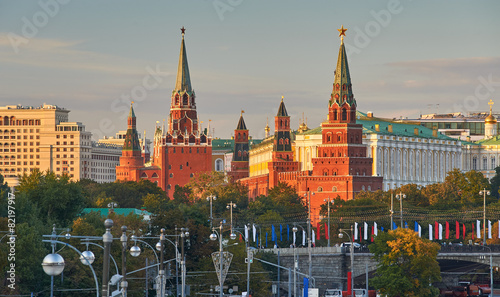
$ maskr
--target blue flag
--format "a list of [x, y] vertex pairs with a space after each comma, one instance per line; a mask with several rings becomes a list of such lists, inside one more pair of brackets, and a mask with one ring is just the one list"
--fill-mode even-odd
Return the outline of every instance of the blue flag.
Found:
[[287, 226], [287, 241], [291, 240], [289, 239], [290, 231], [290, 229], [288, 223]]
[[282, 226], [280, 223], [280, 241], [283, 241], [282, 236]]
[[266, 249], [268, 245], [267, 242], [268, 238], [268, 234], [266, 231], [266, 238], [265, 243]]
[[408, 228], [408, 225], [406, 221], [405, 222], [405, 228]]
[[398, 228], [395, 222], [393, 222], [393, 228], [392, 229], [394, 230]]
[[273, 224], [272, 226], [272, 232], [271, 241], [275, 241], [276, 236], [275, 232], [275, 228]]
[[418, 228], [419, 230], [418, 225], [418, 224], [415, 220], [414, 225], [414, 231], [418, 233]]
[[382, 228], [381, 226], [381, 232], [385, 231], [384, 230], [383, 226]]

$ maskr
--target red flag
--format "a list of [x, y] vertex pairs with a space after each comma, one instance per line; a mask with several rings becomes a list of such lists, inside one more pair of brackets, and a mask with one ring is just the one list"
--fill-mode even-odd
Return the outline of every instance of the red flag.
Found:
[[320, 240], [320, 222], [318, 222], [317, 225], [316, 239], [319, 240]]
[[359, 228], [359, 234], [358, 232], [359, 236], [359, 241], [361, 242], [363, 237], [361, 235], [362, 233], [361, 232], [362, 230], [360, 226]]
[[374, 226], [372, 226], [371, 231], [371, 242], [374, 242]]
[[325, 237], [328, 241], [329, 237], [329, 231], [330, 231], [328, 227], [327, 223], [325, 223]]
[[448, 239], [449, 239], [449, 223], [447, 220], [445, 224], [446, 225], [445, 238]]
[[242, 236], [243, 235], [239, 234], [239, 241], [242, 242], [243, 241]]
[[439, 225], [437, 221], [435, 221], [435, 239], [438, 240], [439, 238]]
[[474, 223], [472, 223], [472, 239], [474, 239]]
[[465, 240], [466, 230], [464, 222], [462, 225], [463, 231], [463, 240]]
[[352, 295], [351, 292], [352, 285], [351, 285], [353, 280], [352, 279], [352, 273], [353, 272], [349, 271], [347, 273], [347, 295]]
[[460, 226], [458, 221], [456, 221], [456, 239], [459, 239], [460, 237]]

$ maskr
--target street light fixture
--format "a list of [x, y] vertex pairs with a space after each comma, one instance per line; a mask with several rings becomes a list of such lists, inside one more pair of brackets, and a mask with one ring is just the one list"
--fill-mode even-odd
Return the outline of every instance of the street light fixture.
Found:
[[351, 269], [351, 274], [350, 281], [351, 285], [350, 289], [351, 293], [351, 296], [354, 296], [354, 284], [353, 279], [354, 259], [354, 244], [352, 235], [353, 233], [353, 227], [351, 224], [350, 231], [350, 235], [347, 233], [345, 229], [339, 229], [339, 235], [338, 233], [339, 238], [343, 239], [343, 234], [345, 234], [348, 236], [349, 240], [351, 243], [350, 251]]
[[327, 246], [330, 247], [330, 203], [334, 204], [334, 199], [332, 199], [329, 197], [326, 199], [324, 199], [324, 202], [327, 202], [328, 208], [328, 228], [327, 232], [328, 236], [328, 242]]
[[213, 221], [212, 207], [213, 201], [214, 201], [218, 198], [215, 195], [211, 195], [206, 198], [210, 203], [210, 229], [212, 229]]
[[296, 258], [296, 243], [295, 245], [296, 234], [298, 230], [298, 228], [294, 226], [292, 229], [292, 230], [294, 234], [293, 252], [294, 268], [294, 297], [298, 296], [297, 295], [296, 290], [296, 279], [297, 281], [296, 275], [296, 271], [298, 267], [298, 262]]
[[189, 236], [188, 228], [181, 228], [177, 229], [176, 227], [176, 231], [179, 230], [181, 231], [180, 235], [181, 239], [181, 258], [180, 262], [181, 266], [181, 297], [185, 297], [185, 290], [186, 274], [184, 248], [184, 246], [185, 238]]
[[219, 232], [219, 236], [215, 233], [215, 228], [212, 229], [213, 233], [210, 236], [210, 240], [214, 241], [219, 237], [219, 270], [219, 297], [223, 297], [223, 254], [222, 237], [223, 225], [223, 221], [220, 221]]
[[236, 204], [231, 201], [226, 207], [226, 208], [230, 210], [230, 222], [231, 220], [230, 229], [230, 239], [232, 240], [236, 239], [236, 234], [233, 233], [233, 208], [236, 208]]
[[304, 195], [308, 198], [308, 223], [307, 221], [308, 233], [307, 235], [308, 239], [308, 260], [309, 268], [308, 279], [310, 280], [312, 276], [312, 259], [311, 240], [311, 223], [312, 225], [311, 216], [311, 195], [315, 196], [315, 192], [306, 191], [308, 192]]
[[404, 228], [403, 221], [403, 213], [402, 204], [402, 200], [406, 198], [406, 195], [400, 191], [400, 193], [396, 195], [396, 197], [400, 202], [400, 214], [401, 228]]
[[486, 195], [490, 195], [490, 191], [488, 189], [488, 192], [485, 188], [479, 192], [480, 195], [484, 195], [483, 198], [483, 245], [486, 245]]

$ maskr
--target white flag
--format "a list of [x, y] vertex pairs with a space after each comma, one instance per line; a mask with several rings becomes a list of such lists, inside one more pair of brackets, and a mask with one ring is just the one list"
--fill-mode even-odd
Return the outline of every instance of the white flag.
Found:
[[306, 238], [306, 234], [305, 230], [303, 230], [302, 235], [302, 245], [305, 246]]
[[314, 229], [310, 230], [312, 231], [312, 243], [315, 244], [315, 233]]
[[253, 242], [256, 242], [256, 236], [257, 234], [255, 224], [253, 224]]
[[439, 240], [442, 240], [443, 227], [441, 223], [439, 223]]
[[368, 225], [365, 221], [364, 224], [364, 240], [368, 240]]
[[418, 235], [420, 239], [421, 237], [421, 235], [422, 229], [420, 224], [418, 224]]
[[498, 227], [499, 229], [498, 232], [499, 230], [498, 234], [498, 238], [500, 238], [500, 219], [498, 222]]
[[492, 230], [492, 225], [490, 220], [488, 220], [488, 239], [492, 239], [492, 235], [491, 228]]
[[249, 234], [248, 225], [246, 225], [244, 226], [245, 230], [245, 241], [249, 241]]
[[374, 235], [377, 236], [378, 234], [377, 224], [378, 223], [374, 222]]
[[354, 229], [354, 240], [358, 240], [358, 224], [359, 223], [355, 222]]
[[293, 232], [293, 245], [295, 248], [296, 242], [296, 232]]
[[429, 224], [429, 240], [431, 240], [432, 242], [433, 238], [433, 228], [432, 224]]
[[477, 237], [478, 239], [481, 238], [481, 224], [479, 220], [476, 220], [476, 225]]

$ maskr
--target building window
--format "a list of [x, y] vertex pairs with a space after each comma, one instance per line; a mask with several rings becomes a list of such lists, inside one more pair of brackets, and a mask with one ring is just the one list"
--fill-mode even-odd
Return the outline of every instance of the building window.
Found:
[[472, 162], [472, 168], [473, 170], [477, 170], [477, 157], [473, 157]]
[[170, 190], [171, 189], [171, 185], [169, 183], [167, 186], [167, 190]]
[[334, 186], [332, 189], [332, 192], [337, 192], [337, 187]]
[[220, 172], [224, 171], [223, 170], [223, 160], [219, 158], [220, 159], [216, 159], [215, 164], [215, 171]]
[[483, 167], [482, 165], [483, 169], [483, 170], [487, 170], [487, 158], [485, 157], [483, 157]]
[[192, 172], [190, 175], [190, 178], [193, 178], [194, 176], [194, 174]]
[[181, 163], [180, 168], [181, 171], [183, 169], [183, 165]]
[[174, 177], [173, 173], [170, 173], [170, 178], [173, 178]]
[[322, 192], [323, 190], [323, 188], [322, 187], [318, 187], [317, 192]]
[[496, 167], [496, 161], [495, 157], [491, 157], [491, 170], [494, 170]]

